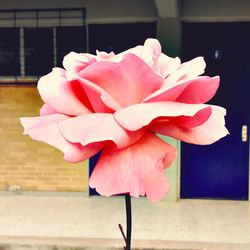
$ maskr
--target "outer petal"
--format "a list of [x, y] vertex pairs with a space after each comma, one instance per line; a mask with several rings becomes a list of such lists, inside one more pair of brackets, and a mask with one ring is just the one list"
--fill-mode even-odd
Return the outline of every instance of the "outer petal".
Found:
[[102, 113], [95, 113], [87, 115], [81, 116], [61, 121], [59, 125], [60, 130], [63, 135], [68, 141], [81, 143], [84, 146], [90, 143], [110, 140], [114, 142], [118, 148], [123, 148], [128, 146], [134, 143], [143, 135], [143, 131], [129, 132], [123, 129], [115, 120], [112, 114]]
[[146, 39], [146, 40], [139, 56], [140, 57], [151, 67], [154, 68], [160, 55], [161, 55], [161, 46], [158, 40], [156, 39], [148, 38], [150, 39]]
[[91, 108], [92, 108], [89, 104], [88, 99], [85, 93], [83, 88], [80, 86], [78, 82], [74, 81], [68, 81], [65, 76], [65, 71], [59, 68], [55, 68], [52, 72], [41, 78], [38, 83], [38, 90], [44, 102], [50, 106], [53, 109], [60, 113], [71, 115], [79, 115], [89, 113], [91, 113]]
[[111, 52], [109, 53], [102, 51], [98, 51], [97, 49], [96, 53], [96, 57], [97, 61], [120, 61], [120, 58], [117, 58], [115, 54], [113, 53], [115, 52]]
[[147, 128], [154, 132], [172, 137], [185, 142], [190, 143], [204, 145], [211, 144], [215, 142], [225, 136], [229, 134], [225, 126], [225, 122], [224, 117], [226, 114], [226, 109], [216, 106], [212, 106], [212, 111], [211, 115], [207, 121], [200, 126], [192, 128], [183, 127], [173, 122], [159, 122], [153, 123]]
[[59, 130], [57, 122], [70, 118], [68, 116], [61, 114], [55, 114], [53, 115], [38, 117], [25, 118], [21, 118], [21, 122], [24, 128], [24, 134], [28, 134], [32, 139], [45, 142], [46, 143], [57, 148], [63, 152], [65, 160], [71, 162], [79, 162], [84, 160], [90, 157], [98, 152], [104, 145], [103, 143], [97, 143], [89, 145], [86, 147], [84, 147], [78, 143], [72, 143], [66, 140], [62, 135]]
[[219, 76], [213, 77], [211, 78], [207, 76], [201, 76], [203, 77], [198, 77], [194, 79], [186, 81], [185, 80], [181, 82], [174, 86], [167, 86], [160, 89], [145, 99], [144, 102], [168, 101], [173, 101], [185, 103], [194, 103], [192, 104], [200, 103], [204, 103], [210, 100], [215, 94], [219, 86], [219, 80], [220, 80]]
[[96, 189], [99, 193], [106, 196], [110, 196], [115, 194], [130, 193], [131, 196], [138, 197], [146, 194], [149, 200], [153, 202], [156, 202], [163, 198], [169, 188], [165, 175], [164, 170], [167, 167], [176, 159], [176, 149], [151, 133], [147, 133], [136, 143], [131, 146], [121, 150], [117, 150], [115, 146], [111, 145], [103, 150], [99, 160], [96, 165], [90, 179], [89, 183], [91, 187]]
[[94, 55], [85, 53], [86, 54], [80, 53], [71, 52], [65, 56], [63, 60], [63, 65], [66, 70], [73, 73], [77, 73], [86, 67], [96, 62], [95, 56]]
[[121, 53], [116, 55], [116, 59], [117, 58], [121, 59], [122, 58], [126, 55], [130, 53], [131, 55], [131, 53], [139, 57], [144, 61], [151, 67], [153, 67], [156, 62], [158, 58], [161, 54], [161, 46], [158, 40], [156, 39], [149, 38], [144, 42], [144, 46], [140, 45], [127, 50]]
[[158, 59], [154, 67], [155, 70], [164, 78], [165, 78], [174, 72], [178, 69], [181, 63], [181, 61], [178, 57], [174, 58], [169, 57], [166, 55], [162, 53]]
[[123, 107], [137, 103], [141, 102], [143, 99], [161, 87], [163, 80], [160, 76], [155, 73], [144, 61], [135, 55], [131, 54], [127, 54], [121, 61], [117, 63], [113, 62], [104, 62], [104, 61], [93, 64], [82, 71], [78, 74], [81, 78], [86, 79], [98, 85], [108, 93]]
[[177, 124], [183, 127], [189, 128], [193, 128], [201, 125], [207, 121], [211, 115], [212, 111], [211, 107], [209, 106], [199, 111], [193, 116], [179, 116], [175, 118], [174, 118], [170, 120]]
[[203, 74], [206, 66], [206, 64], [203, 57], [198, 57], [186, 62], [181, 64], [177, 71], [169, 75], [164, 82], [165, 87], [166, 86], [168, 85], [173, 86], [175, 85], [177, 81], [184, 80], [188, 80]]
[[167, 119], [172, 117], [185, 116], [193, 116], [199, 111], [208, 107], [208, 105], [202, 104], [186, 104], [174, 102], [154, 102], [152, 103], [144, 103], [138, 104], [122, 109], [118, 111], [114, 114], [115, 118], [120, 125], [127, 129], [131, 131], [135, 131], [149, 124], [150, 122], [159, 117], [167, 117]]

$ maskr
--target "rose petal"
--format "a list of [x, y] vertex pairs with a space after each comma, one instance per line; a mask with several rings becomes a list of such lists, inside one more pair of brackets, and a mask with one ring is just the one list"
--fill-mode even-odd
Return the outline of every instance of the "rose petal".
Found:
[[87, 159], [97, 153], [105, 145], [102, 143], [94, 143], [84, 147], [78, 143], [72, 143], [66, 140], [62, 135], [59, 130], [58, 126], [58, 122], [69, 118], [68, 116], [61, 114], [55, 114], [53, 115], [46, 116], [27, 118], [21, 118], [21, 123], [24, 128], [24, 134], [28, 134], [32, 139], [44, 142], [50, 145], [55, 147], [60, 150], [64, 153], [64, 160], [71, 162], [79, 162]]
[[38, 83], [38, 90], [44, 102], [50, 106], [53, 109], [60, 113], [71, 115], [79, 115], [84, 114], [91, 113], [91, 108], [89, 104], [88, 100], [84, 91], [78, 83], [73, 81], [68, 81], [65, 76], [65, 70], [58, 68], [54, 68], [52, 72], [41, 78]]
[[201, 125], [206, 122], [209, 118], [212, 112], [212, 110], [210, 106], [208, 107], [203, 109], [199, 111], [193, 116], [179, 116], [172, 119], [170, 120], [177, 124], [183, 127], [189, 128], [193, 128]]
[[102, 88], [94, 83], [86, 79], [80, 78], [79, 76], [70, 74], [71, 73], [67, 73], [67, 78], [71, 80], [71, 81], [76, 80], [78, 81], [86, 92], [88, 98], [95, 112], [106, 113], [112, 113], [116, 110], [119, 110], [121, 107], [113, 97], [109, 94]]
[[173, 101], [185, 103], [194, 103], [192, 104], [200, 103], [204, 103], [210, 100], [215, 94], [219, 86], [219, 82], [220, 78], [217, 76], [211, 78], [207, 76], [201, 76], [203, 77], [198, 77], [194, 79], [186, 81], [183, 81], [174, 86], [167, 86], [160, 89], [145, 99], [144, 102], [169, 101]]
[[40, 112], [40, 116], [50, 115], [53, 114], [57, 114], [57, 113], [53, 108], [52, 109], [49, 105], [45, 104], [41, 107]]
[[118, 61], [122, 59], [126, 54], [130, 53], [134, 54], [139, 57], [143, 60], [154, 70], [164, 78], [177, 70], [181, 63], [180, 59], [178, 57], [174, 58], [169, 57], [162, 53], [161, 52], [161, 46], [158, 40], [150, 38], [145, 41], [145, 42], [143, 46], [137, 46], [121, 53], [117, 55], [116, 56], [116, 61]]
[[[116, 56], [114, 53], [115, 52], [111, 52], [109, 53], [102, 51], [98, 51], [97, 49], [96, 53], [96, 57], [97, 61], [117, 61], [117, 57]], [[118, 60], [119, 62], [119, 59]]]
[[154, 68], [157, 61], [161, 54], [161, 46], [158, 40], [156, 39], [148, 38], [150, 39], [146, 39], [146, 40], [139, 56], [141, 58], [146, 62], [147, 62], [147, 64], [153, 68]]
[[131, 146], [124, 149], [117, 150], [115, 146], [111, 145], [104, 149], [90, 178], [89, 183], [91, 187], [96, 189], [101, 195], [109, 196], [117, 194], [128, 193], [132, 196], [137, 197], [147, 195], [148, 199], [153, 202], [156, 202], [163, 198], [169, 188], [165, 175], [164, 169], [170, 165], [176, 158], [176, 149], [151, 133], [147, 133], [136, 143]]
[[229, 134], [225, 126], [225, 121], [224, 116], [226, 115], [226, 111], [224, 108], [216, 106], [211, 106], [212, 112], [208, 120], [200, 126], [192, 128], [186, 128], [182, 126], [178, 125], [173, 122], [159, 122], [153, 123], [147, 128], [154, 132], [172, 137], [185, 142], [190, 143], [204, 145], [211, 144], [215, 142], [225, 136]]
[[220, 80], [219, 76], [213, 77], [211, 78], [207, 76], [205, 77], [201, 77], [189, 82], [186, 87], [176, 100], [177, 102], [190, 103], [203, 103], [207, 102], [211, 99], [212, 99], [216, 92], [219, 86], [219, 82]]
[[161, 54], [161, 46], [158, 40], [157, 39], [149, 38], [147, 39], [146, 39], [143, 46], [141, 45], [131, 48], [123, 52], [116, 55], [116, 57], [121, 59], [126, 55], [131, 53], [139, 57], [151, 67], [154, 65]]
[[131, 131], [135, 131], [149, 124], [153, 120], [159, 117], [167, 117], [172, 118], [170, 117], [185, 116], [193, 116], [199, 111], [208, 107], [208, 105], [202, 104], [186, 104], [174, 102], [154, 102], [152, 103], [143, 103], [134, 105], [120, 110], [115, 113], [114, 116], [117, 121], [120, 125], [126, 129]]
[[77, 73], [86, 67], [96, 62], [95, 56], [91, 54], [85, 53], [80, 53], [70, 52], [70, 53], [65, 56], [64, 55], [63, 64], [64, 68], [68, 71], [73, 73]]
[[178, 57], [174, 58], [169, 57], [166, 55], [162, 53], [158, 59], [154, 67], [155, 70], [164, 78], [165, 78], [177, 70], [181, 63], [181, 61]]
[[113, 62], [107, 62], [102, 61], [91, 65], [80, 72], [79, 74], [81, 78], [86, 79], [98, 85], [108, 93], [123, 107], [137, 103], [141, 102], [144, 98], [158, 89], [162, 86], [163, 79], [158, 75], [140, 58], [133, 54], [127, 54], [121, 61], [117, 63]]
[[165, 87], [166, 85], [173, 86], [175, 85], [177, 81], [186, 80], [188, 80], [196, 77], [204, 73], [204, 72], [206, 65], [206, 64], [203, 57], [198, 57], [186, 62], [181, 64], [177, 71], [169, 75], [164, 82]]
[[80, 143], [84, 146], [90, 143], [110, 140], [114, 142], [118, 148], [123, 148], [128, 146], [134, 143], [143, 135], [143, 131], [139, 131], [131, 133], [123, 129], [115, 120], [112, 114], [102, 113], [94, 113], [88, 115], [80, 116], [73, 118], [65, 120], [59, 123], [59, 127], [61, 132], [66, 139], [72, 142], [76, 142]]

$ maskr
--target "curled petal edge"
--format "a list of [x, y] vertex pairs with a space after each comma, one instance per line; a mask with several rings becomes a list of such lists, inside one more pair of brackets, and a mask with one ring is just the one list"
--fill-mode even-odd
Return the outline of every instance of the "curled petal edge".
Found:
[[89, 144], [85, 147], [78, 143], [73, 143], [66, 140], [60, 132], [58, 125], [58, 122], [69, 118], [64, 115], [60, 114], [56, 114], [52, 115], [37, 117], [31, 117], [21, 118], [21, 123], [24, 128], [24, 134], [28, 135], [35, 140], [44, 142], [58, 149], [64, 153], [64, 159], [69, 162], [79, 162], [83, 161], [87, 159], [95, 154], [103, 148], [105, 144], [103, 142], [99, 143], [95, 143]]
[[193, 144], [203, 145], [207, 145], [211, 144], [228, 135], [229, 133], [225, 125], [225, 121], [224, 117], [226, 114], [226, 110], [221, 107], [211, 105], [212, 111], [210, 116], [208, 120], [201, 125], [193, 128], [186, 128], [179, 125], [173, 122], [165, 122], [153, 123], [148, 126], [148, 129], [153, 132], [172, 137], [178, 140]]
[[142, 103], [130, 106], [126, 108], [119, 110], [113, 114], [115, 118], [120, 125], [126, 129], [131, 131], [135, 131], [144, 127], [148, 125], [155, 119], [161, 117], [166, 117], [169, 121], [173, 117], [184, 116], [188, 116], [192, 117], [198, 112], [208, 107], [210, 105], [200, 104], [186, 104], [174, 102], [153, 102], [151, 103]]
[[103, 113], [95, 113], [76, 117], [59, 122], [59, 127], [60, 131], [65, 138], [69, 141], [75, 143], [80, 143], [83, 147], [90, 143], [105, 141], [113, 141], [118, 148], [124, 148], [136, 142], [143, 136], [144, 132], [143, 130], [132, 132], [126, 130], [119, 125], [114, 119], [113, 114]]

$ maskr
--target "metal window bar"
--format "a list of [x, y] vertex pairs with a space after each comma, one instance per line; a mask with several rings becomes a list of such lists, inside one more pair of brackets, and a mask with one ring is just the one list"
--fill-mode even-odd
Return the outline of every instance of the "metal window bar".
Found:
[[[3, 20], [13, 21], [13, 26], [17, 26], [18, 25], [15, 25], [16, 21], [20, 19], [34, 19], [34, 17], [28, 17], [24, 15], [23, 17], [19, 16], [23, 13], [36, 13], [35, 18], [39, 20], [42, 19], [64, 19], [79, 18], [80, 21], [81, 19], [81, 25], [85, 25], [86, 23], [86, 12], [84, 8], [61, 8], [59, 9], [29, 9], [9, 10], [10, 9], [4, 10], [5, 9], [0, 10], [0, 20], [5, 21]], [[58, 13], [58, 16], [53, 15], [47, 16], [43, 16], [39, 14], [43, 13], [47, 13], [45, 12], [50, 13]], [[79, 13], [79, 15], [67, 15], [67, 13]]]
[[[8, 9], [4, 10], [0, 10], [0, 27], [16, 27], [20, 29], [20, 38], [20, 47], [18, 56], [20, 64], [20, 75], [16, 73], [13, 77], [15, 82], [23, 82], [29, 78], [30, 78], [31, 82], [36, 82], [40, 76], [30, 77], [25, 75], [25, 55], [24, 34], [23, 30], [30, 27], [35, 28], [41, 28], [45, 27], [49, 28], [53, 28], [53, 57], [54, 65], [56, 65], [57, 52], [56, 43], [56, 27], [65, 26], [86, 26], [86, 12], [84, 8], [53, 8], [49, 9], [45, 8], [46, 9], [28, 9], [10, 10]], [[3, 82], [3, 77], [0, 77], [0, 83]], [[86, 39], [88, 39], [88, 35], [86, 33]], [[11, 84], [14, 80], [10, 80]], [[46, 19], [48, 21], [46, 24]], [[86, 32], [88, 31], [86, 28]]]

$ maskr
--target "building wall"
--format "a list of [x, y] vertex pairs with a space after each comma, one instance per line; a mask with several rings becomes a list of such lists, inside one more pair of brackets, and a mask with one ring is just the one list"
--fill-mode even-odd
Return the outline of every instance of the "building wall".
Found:
[[86, 8], [86, 15], [87, 23], [98, 23], [125, 22], [144, 21], [146, 20], [151, 21], [157, 19], [157, 11], [153, 0], [104, 0], [106, 1], [99, 0], [95, 1], [91, 0], [70, 0], [72, 1], [64, 0], [45, 0], [41, 1], [37, 0], [0, 0], [0, 9], [27, 9], [60, 8]]
[[36, 87], [26, 86], [4, 86], [0, 85], [0, 108], [1, 112], [0, 121], [0, 146], [1, 150], [0, 157], [0, 190], [17, 189], [27, 190], [56, 191], [87, 191], [88, 177], [87, 161], [77, 164], [71, 164], [64, 161], [62, 153], [56, 149], [44, 143], [32, 140], [29, 136], [24, 136], [22, 127], [19, 121], [19, 117], [32, 116], [37, 116], [39, 112], [42, 102], [38, 93]]
[[229, 22], [246, 21], [250, 21], [250, 1], [246, 0], [214, 0], [210, 1], [204, 0], [181, 0], [180, 3], [180, 14], [181, 20], [185, 21], [194, 22], [224, 22], [231, 21]]

